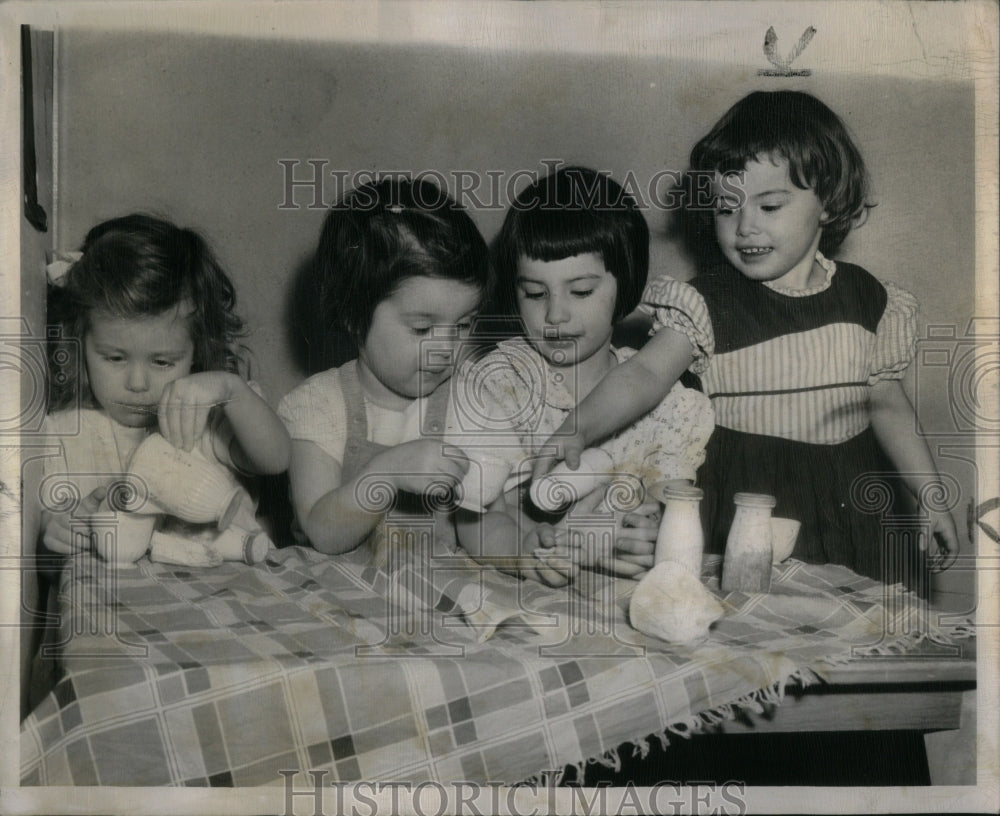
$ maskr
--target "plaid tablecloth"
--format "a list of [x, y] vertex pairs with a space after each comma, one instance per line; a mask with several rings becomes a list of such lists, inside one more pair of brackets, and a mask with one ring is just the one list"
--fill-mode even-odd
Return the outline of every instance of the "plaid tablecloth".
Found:
[[77, 556], [62, 575], [61, 680], [21, 727], [21, 764], [23, 785], [137, 785], [240, 786], [284, 783], [279, 770], [327, 770], [326, 781], [468, 781], [509, 783], [601, 755], [628, 740], [641, 747], [650, 733], [686, 733], [762, 700], [779, 702], [786, 682], [805, 681], [862, 651], [900, 650], [927, 636], [944, 643], [950, 636], [912, 595], [834, 566], [811, 566], [793, 560], [777, 567], [768, 595], [720, 594], [715, 576], [719, 561], [706, 558], [705, 579], [728, 611], [699, 648], [678, 648], [637, 633], [627, 625], [627, 604], [635, 582], [591, 575], [573, 592], [522, 582], [458, 557], [437, 559], [430, 578], [409, 567], [376, 569], [364, 555], [329, 557], [301, 547], [276, 551], [256, 567], [233, 563], [199, 571], [143, 561], [117, 573], [90, 556]]

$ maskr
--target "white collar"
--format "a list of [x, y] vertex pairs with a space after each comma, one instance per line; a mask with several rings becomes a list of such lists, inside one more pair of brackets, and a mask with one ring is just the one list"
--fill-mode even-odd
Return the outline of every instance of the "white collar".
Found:
[[827, 258], [817, 251], [815, 257], [815, 261], [825, 272], [824, 280], [813, 286], [803, 289], [792, 289], [781, 286], [772, 281], [762, 281], [763, 285], [780, 294], [793, 297], [802, 297], [817, 294], [829, 288], [836, 270], [835, 262]]

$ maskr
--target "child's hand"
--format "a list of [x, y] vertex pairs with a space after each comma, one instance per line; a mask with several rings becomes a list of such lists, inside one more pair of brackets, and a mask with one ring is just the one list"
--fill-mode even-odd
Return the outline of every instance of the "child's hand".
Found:
[[652, 568], [654, 561], [654, 554], [661, 516], [661, 509], [658, 502], [651, 501], [627, 513], [616, 512], [616, 521], [613, 560], [607, 567], [616, 575], [636, 578]]
[[397, 489], [420, 494], [444, 484], [453, 489], [461, 482], [469, 468], [469, 461], [460, 449], [436, 440], [420, 439], [400, 444], [382, 452], [372, 459], [367, 469], [368, 473], [382, 476]]
[[[653, 566], [655, 546], [662, 511], [659, 502], [649, 501], [628, 512], [614, 511], [613, 551], [610, 558], [597, 565], [617, 576], [634, 578], [640, 576]], [[604, 504], [605, 488], [601, 487], [582, 499], [578, 505], [577, 510], [584, 513], [609, 512]]]
[[49, 513], [49, 520], [45, 528], [43, 543], [47, 549], [60, 554], [70, 554], [88, 549], [92, 546], [93, 536], [89, 522], [90, 518], [97, 513], [107, 493], [107, 486], [99, 486], [83, 499], [77, 509], [72, 513]]
[[533, 465], [532, 481], [538, 480], [547, 474], [559, 461], [565, 461], [570, 470], [575, 470], [579, 467], [581, 454], [586, 449], [586, 441], [582, 432], [576, 429], [571, 415], [544, 444], [543, 449], [548, 448], [555, 449], [555, 453], [545, 454], [536, 459]]
[[164, 388], [158, 407], [158, 423], [161, 434], [175, 447], [191, 452], [205, 431], [211, 409], [216, 405], [225, 403], [234, 397], [233, 381], [236, 375], [220, 371], [207, 371], [190, 375], [173, 381]]
[[930, 550], [928, 557], [930, 569], [936, 573], [948, 569], [955, 561], [960, 549], [959, 539], [956, 526], [950, 513], [939, 513], [931, 512], [931, 535]]
[[533, 577], [551, 587], [560, 587], [566, 585], [575, 579], [579, 571], [579, 562], [566, 544], [566, 532], [557, 530], [548, 524], [542, 523], [527, 533], [522, 544], [522, 552], [534, 552], [536, 563]]

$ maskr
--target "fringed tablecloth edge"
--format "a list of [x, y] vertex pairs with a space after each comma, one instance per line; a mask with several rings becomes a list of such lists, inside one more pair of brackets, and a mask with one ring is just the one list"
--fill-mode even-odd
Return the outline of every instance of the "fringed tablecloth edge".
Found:
[[812, 667], [816, 674], [823, 680], [822, 666], [844, 666], [860, 658], [869, 657], [877, 657], [900, 656], [912, 651], [924, 643], [929, 643], [944, 646], [955, 646], [957, 641], [968, 640], [976, 636], [976, 625], [973, 617], [966, 615], [955, 615], [956, 620], [945, 626], [939, 626], [931, 631], [916, 631], [900, 635], [892, 639], [867, 646], [852, 646], [852, 654], [827, 655], [819, 659]]
[[[649, 739], [655, 737], [664, 751], [670, 744], [669, 733], [688, 739], [708, 726], [736, 719], [738, 709], [747, 709], [756, 713], [763, 713], [763, 704], [777, 706], [783, 702], [787, 685], [794, 684], [804, 688], [813, 683], [825, 682], [824, 666], [830, 667], [846, 665], [861, 656], [884, 656], [905, 654], [926, 641], [946, 645], [953, 645], [955, 641], [975, 637], [975, 620], [970, 615], [955, 615], [954, 621], [931, 632], [923, 631], [905, 634], [886, 642], [858, 648], [853, 655], [829, 655], [818, 659], [814, 665], [800, 667], [771, 684], [730, 701], [700, 712], [686, 719], [674, 721], [661, 730], [646, 737], [633, 738], [622, 743], [633, 745], [632, 755], [644, 759], [650, 751]], [[619, 773], [622, 766], [617, 745], [599, 755], [568, 763], [560, 770], [533, 775], [522, 784], [540, 785], [555, 774], [551, 784], [561, 785], [569, 768], [575, 768], [575, 780], [583, 780], [587, 765], [599, 765]]]
[[[784, 699], [786, 687], [792, 684], [804, 688], [813, 683], [822, 682], [821, 678], [808, 667], [800, 667], [769, 685], [741, 696], [733, 700], [702, 711], [687, 718], [671, 722], [664, 728], [645, 737], [639, 737], [623, 741], [621, 745], [629, 744], [633, 746], [632, 755], [644, 759], [650, 751], [650, 738], [656, 738], [664, 751], [670, 744], [668, 733], [688, 739], [694, 734], [702, 731], [705, 727], [737, 719], [737, 709], [747, 709], [761, 714], [764, 710], [763, 704], [775, 706], [780, 705]], [[561, 770], [538, 773], [521, 783], [528, 786], [545, 784], [551, 778], [550, 784], [561, 785], [569, 768], [575, 768], [577, 785], [584, 777], [586, 767], [599, 765], [617, 772], [621, 770], [622, 764], [618, 745], [598, 755], [566, 764]]]

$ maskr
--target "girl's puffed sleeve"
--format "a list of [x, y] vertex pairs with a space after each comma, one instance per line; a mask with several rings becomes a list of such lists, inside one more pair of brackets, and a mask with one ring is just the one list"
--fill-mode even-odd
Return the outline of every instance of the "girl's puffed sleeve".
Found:
[[624, 431], [601, 445], [610, 454], [617, 469], [640, 477], [647, 486], [666, 480], [682, 480], [695, 481], [697, 469], [705, 462], [705, 449], [714, 428], [714, 412], [709, 399], [705, 394], [677, 383], [659, 405]]
[[912, 294], [890, 282], [882, 282], [888, 295], [887, 304], [876, 330], [876, 335], [868, 381], [870, 386], [882, 380], [900, 379], [914, 357], [917, 331], [918, 302]]
[[639, 308], [653, 318], [653, 334], [665, 327], [681, 333], [688, 337], [694, 349], [694, 360], [690, 367], [692, 373], [699, 374], [705, 371], [714, 352], [714, 335], [707, 306], [701, 294], [690, 285], [664, 275], [648, 282]]
[[468, 445], [479, 447], [488, 446], [499, 456], [516, 461], [526, 453], [525, 439], [517, 426], [517, 420], [525, 415], [525, 411], [530, 408], [533, 398], [516, 376], [505, 353], [500, 349], [477, 361], [463, 366], [452, 379], [452, 391], [446, 435], [448, 441], [460, 447]]
[[472, 495], [478, 497], [462, 507], [489, 507], [506, 488], [508, 480], [520, 481], [530, 452], [514, 423], [523, 402], [515, 388], [513, 374], [501, 352], [494, 352], [478, 362], [464, 365], [452, 378], [450, 400], [444, 440], [463, 450], [471, 465], [462, 484], [463, 491], [472, 491]]
[[343, 461], [347, 434], [347, 417], [338, 369], [331, 369], [315, 375], [294, 389], [281, 400], [276, 413], [284, 423], [292, 440], [312, 442], [338, 463]]

